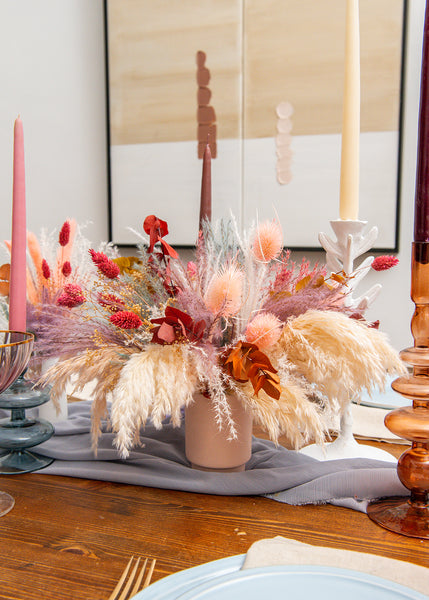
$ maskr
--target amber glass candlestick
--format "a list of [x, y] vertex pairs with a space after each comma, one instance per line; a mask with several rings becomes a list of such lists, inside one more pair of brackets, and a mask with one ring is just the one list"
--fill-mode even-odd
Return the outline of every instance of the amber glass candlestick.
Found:
[[392, 383], [393, 389], [412, 401], [412, 407], [405, 407], [390, 412], [384, 420], [388, 429], [398, 436], [412, 442], [412, 446], [402, 454], [398, 461], [397, 471], [400, 480], [411, 493], [409, 497], [395, 497], [371, 503], [367, 511], [370, 518], [380, 525], [388, 529], [407, 536], [429, 539], [429, 242], [414, 242], [412, 250], [411, 297], [416, 306], [411, 321], [411, 329], [414, 340], [414, 347], [401, 351], [401, 358], [408, 364], [413, 365], [413, 374], [408, 377], [400, 377]]

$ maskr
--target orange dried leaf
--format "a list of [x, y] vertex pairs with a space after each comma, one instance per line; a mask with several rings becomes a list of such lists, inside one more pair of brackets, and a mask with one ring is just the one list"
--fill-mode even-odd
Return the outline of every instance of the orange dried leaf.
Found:
[[346, 282], [346, 278], [343, 274], [339, 273], [332, 273], [331, 275], [331, 279], [341, 284], [345, 284]]
[[311, 280], [311, 276], [309, 275], [308, 275], [302, 279], [296, 284], [295, 289], [296, 292], [299, 291], [305, 287]]

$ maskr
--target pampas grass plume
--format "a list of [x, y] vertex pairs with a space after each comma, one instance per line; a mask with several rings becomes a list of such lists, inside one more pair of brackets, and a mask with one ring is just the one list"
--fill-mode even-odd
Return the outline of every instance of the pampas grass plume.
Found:
[[263, 262], [269, 262], [279, 255], [283, 246], [283, 238], [280, 226], [274, 221], [265, 221], [259, 225], [255, 233], [252, 245], [252, 251], [257, 260]]
[[245, 336], [247, 341], [256, 344], [261, 350], [269, 347], [275, 344], [279, 338], [281, 333], [282, 324], [278, 318], [271, 313], [260, 313], [249, 323], [246, 329]]
[[122, 458], [126, 458], [134, 444], [138, 441], [140, 427], [145, 425], [150, 415], [154, 427], [160, 429], [165, 418], [170, 417], [172, 424], [178, 427], [181, 417], [181, 408], [191, 402], [196, 388], [196, 378], [186, 345], [176, 344], [162, 346], [155, 344], [148, 347], [146, 351], [132, 355], [121, 371], [118, 383], [112, 393], [111, 421], [113, 430], [116, 434], [114, 442], [119, 451]]
[[388, 375], [402, 375], [406, 373], [406, 369], [398, 354], [390, 345], [385, 335], [381, 332], [342, 314], [331, 311], [309, 311], [287, 322], [278, 343], [275, 348], [297, 367], [298, 371], [311, 383], [315, 384], [330, 400], [337, 400], [343, 408], [353, 397], [357, 397], [365, 388], [370, 394], [373, 388], [384, 389]]
[[221, 312], [223, 316], [229, 316], [237, 313], [240, 308], [242, 300], [243, 280], [243, 273], [234, 265], [229, 265], [213, 276], [210, 282], [205, 295], [205, 302], [207, 307], [215, 314]]

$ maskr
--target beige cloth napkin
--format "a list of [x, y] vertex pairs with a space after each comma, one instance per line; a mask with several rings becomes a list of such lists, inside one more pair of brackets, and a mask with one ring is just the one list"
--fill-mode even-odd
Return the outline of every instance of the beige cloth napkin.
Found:
[[264, 539], [256, 542], [248, 549], [242, 569], [276, 565], [299, 565], [303, 564], [350, 569], [363, 572], [390, 580], [408, 587], [427, 595], [429, 591], [429, 568], [422, 567], [411, 563], [370, 554], [319, 546], [315, 546], [279, 536], [269, 539]]
[[394, 435], [384, 424], [384, 417], [388, 414], [389, 410], [361, 405], [351, 404], [351, 408], [353, 420], [353, 435], [357, 438], [394, 443], [408, 444], [408, 442]]

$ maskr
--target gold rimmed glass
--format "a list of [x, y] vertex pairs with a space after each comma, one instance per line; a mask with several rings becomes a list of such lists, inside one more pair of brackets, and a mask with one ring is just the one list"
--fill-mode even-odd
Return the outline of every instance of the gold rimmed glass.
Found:
[[[0, 330], [0, 394], [4, 391], [16, 380], [26, 367], [30, 358], [33, 346], [34, 338], [33, 334], [24, 332], [5, 330]], [[14, 500], [10, 495], [5, 492], [0, 491], [0, 516], [4, 515], [12, 509], [14, 505]]]

